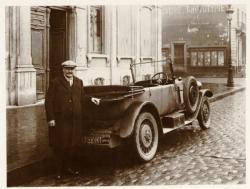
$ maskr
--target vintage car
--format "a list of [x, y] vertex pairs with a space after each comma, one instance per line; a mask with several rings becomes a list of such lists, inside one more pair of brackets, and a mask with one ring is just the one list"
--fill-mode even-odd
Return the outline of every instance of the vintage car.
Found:
[[197, 119], [202, 130], [209, 128], [210, 122], [210, 107], [208, 98], [213, 95], [211, 91], [207, 89], [202, 89], [202, 84], [193, 77], [189, 76], [184, 79], [175, 77], [172, 63], [169, 59], [167, 62], [170, 66], [170, 75], [163, 72], [156, 73], [151, 79], [135, 82], [133, 71], [133, 65], [131, 65], [133, 84], [128, 86], [117, 85], [101, 86], [88, 86], [84, 88], [87, 96], [86, 105], [86, 114], [85, 131], [82, 139], [83, 145], [94, 146], [104, 146], [113, 148], [121, 144], [125, 141], [129, 141], [127, 148], [131, 149], [136, 157], [140, 160], [145, 162], [151, 160], [155, 155], [157, 151], [160, 136], [186, 125], [191, 125], [194, 120]]

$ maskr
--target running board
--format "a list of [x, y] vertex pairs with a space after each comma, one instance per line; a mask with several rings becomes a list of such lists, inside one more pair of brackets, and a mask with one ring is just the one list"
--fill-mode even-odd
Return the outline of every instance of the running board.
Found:
[[[197, 118], [201, 105], [202, 99], [205, 94], [204, 92], [200, 92], [200, 96], [197, 109], [193, 115], [193, 116], [184, 121], [180, 121], [180, 120], [184, 120], [179, 118], [183, 116], [180, 114], [184, 114], [183, 110], [163, 117], [162, 122], [163, 120], [163, 126], [165, 122], [166, 124], [166, 119], [170, 119], [169, 118], [173, 120], [172, 123], [175, 123], [169, 126], [172, 126], [172, 129], [171, 127], [165, 128], [167, 127], [163, 127], [163, 134], [165, 134], [182, 127], [186, 125], [192, 124], [193, 121]], [[167, 123], [169, 123], [168, 121]]]
[[177, 129], [178, 129], [186, 125], [187, 125], [191, 124], [193, 120], [187, 120], [184, 122], [186, 123], [177, 127], [171, 128], [163, 128], [163, 134], [165, 134]]
[[171, 128], [171, 129], [181, 126], [185, 125], [185, 114], [183, 113], [177, 112], [173, 112], [175, 113], [172, 113], [162, 117], [162, 123], [164, 126], [164, 128]]
[[183, 126], [178, 126], [180, 127], [170, 128], [163, 128], [163, 134], [165, 134], [177, 129]]
[[193, 119], [189, 120], [187, 120], [185, 121], [185, 125], [189, 125], [190, 124], [195, 120]]

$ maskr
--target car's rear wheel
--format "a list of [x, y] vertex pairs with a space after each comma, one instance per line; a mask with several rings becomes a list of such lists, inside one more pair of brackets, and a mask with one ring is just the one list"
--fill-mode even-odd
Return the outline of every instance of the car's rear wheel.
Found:
[[138, 117], [135, 124], [133, 139], [133, 143], [136, 157], [141, 161], [146, 162], [151, 160], [155, 156], [158, 146], [159, 135], [158, 130], [157, 123], [154, 117], [151, 113], [147, 112], [142, 112]]
[[192, 76], [188, 76], [190, 77], [185, 78], [183, 86], [183, 95], [185, 107], [188, 114], [192, 114], [196, 111], [198, 104], [199, 94], [199, 90], [196, 79]]
[[206, 96], [202, 98], [204, 99], [203, 100], [200, 108], [199, 113], [197, 118], [200, 126], [203, 130], [208, 129], [210, 126], [211, 119], [210, 104], [207, 97]]

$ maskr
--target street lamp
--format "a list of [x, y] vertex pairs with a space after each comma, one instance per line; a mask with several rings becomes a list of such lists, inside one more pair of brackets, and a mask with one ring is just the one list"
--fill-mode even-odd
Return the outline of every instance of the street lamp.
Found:
[[231, 24], [232, 16], [234, 11], [231, 6], [232, 5], [228, 5], [226, 12], [226, 14], [229, 25], [228, 38], [229, 38], [228, 57], [228, 75], [227, 86], [232, 87], [234, 86], [233, 75], [232, 61], [231, 56]]

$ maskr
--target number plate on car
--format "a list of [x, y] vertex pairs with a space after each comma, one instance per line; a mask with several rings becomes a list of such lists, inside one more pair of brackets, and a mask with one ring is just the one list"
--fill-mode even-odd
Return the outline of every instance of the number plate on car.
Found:
[[90, 144], [97, 145], [108, 145], [110, 140], [110, 136], [108, 135], [97, 136], [93, 135], [95, 136], [84, 136], [83, 141], [84, 144], [88, 144], [92, 145]]

